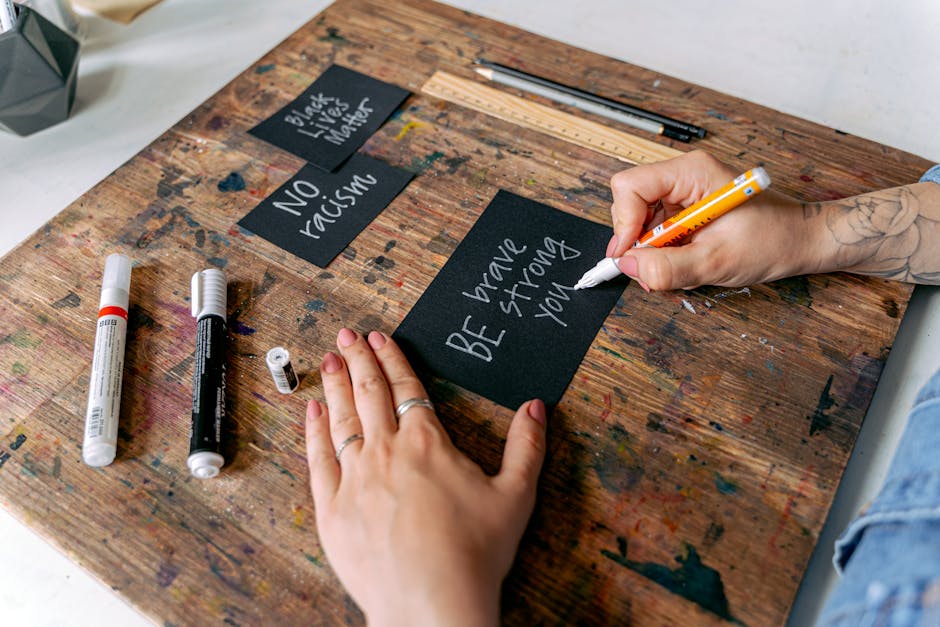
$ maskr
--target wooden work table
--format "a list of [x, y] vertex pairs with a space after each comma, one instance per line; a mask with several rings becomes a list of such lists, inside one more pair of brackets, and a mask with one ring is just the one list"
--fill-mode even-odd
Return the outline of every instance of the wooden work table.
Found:
[[[609, 176], [626, 166], [613, 158], [420, 94], [421, 86], [437, 69], [472, 78], [471, 60], [482, 55], [617, 98], [632, 93], [647, 108], [707, 126], [709, 137], [692, 145], [711, 151], [737, 168], [765, 165], [780, 190], [808, 200], [836, 198], [913, 181], [930, 165], [923, 159], [428, 1], [385, 3], [340, 0], [255, 64], [0, 261], [6, 288], [0, 298], [0, 412], [7, 417], [0, 440], [0, 497], [8, 508], [151, 617], [167, 623], [328, 624], [362, 619], [334, 576], [317, 542], [304, 456], [302, 418], [306, 399], [323, 396], [315, 366], [341, 326], [393, 332], [497, 190], [504, 189], [599, 222], [609, 223]], [[910, 286], [834, 273], [736, 290], [710, 288], [648, 295], [632, 284], [606, 322], [550, 422], [550, 443], [536, 511], [504, 593], [504, 620], [510, 624], [714, 623], [781, 624], [787, 615], [910, 296]], [[299, 260], [235, 226], [235, 222], [303, 166], [300, 160], [245, 133], [299, 93], [334, 62], [413, 91], [403, 107], [364, 147], [366, 153], [417, 173], [413, 182], [325, 271]], [[229, 278], [230, 352], [226, 468], [216, 481], [193, 480], [185, 467], [195, 325], [188, 312], [188, 281], [192, 271], [223, 266]], [[89, 363], [103, 256], [122, 251], [135, 259], [118, 460], [100, 471], [82, 465], [80, 452]], [[495, 470], [511, 412], [438, 380], [429, 389], [454, 442], [487, 470]], [[288, 346], [304, 379], [293, 397], [276, 394], [262, 359], [268, 347]], [[243, 191], [220, 191], [218, 184], [235, 171], [247, 182]]]

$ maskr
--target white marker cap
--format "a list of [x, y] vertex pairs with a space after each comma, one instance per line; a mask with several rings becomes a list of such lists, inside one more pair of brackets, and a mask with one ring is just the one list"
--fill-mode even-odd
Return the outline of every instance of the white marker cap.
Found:
[[289, 352], [283, 347], [278, 346], [269, 350], [266, 355], [266, 363], [271, 373], [277, 389], [280, 393], [289, 394], [295, 391], [299, 385], [299, 381], [293, 369], [290, 359]]
[[112, 442], [99, 440], [83, 445], [82, 452], [83, 461], [86, 465], [94, 467], [101, 467], [106, 466], [112, 463], [116, 456], [116, 444]]
[[131, 263], [129, 257], [123, 254], [116, 253], [109, 255], [106, 259], [102, 282], [102, 287], [99, 308], [114, 306], [120, 307], [126, 311], [129, 303], [129, 292], [131, 273]]
[[222, 455], [209, 451], [200, 451], [189, 455], [187, 459], [187, 464], [193, 476], [202, 479], [212, 478], [217, 476], [224, 463], [224, 459]]
[[198, 319], [208, 315], [215, 315], [225, 319], [227, 308], [227, 290], [225, 274], [219, 269], [207, 269], [195, 273], [191, 280], [191, 306], [192, 316]]
[[765, 169], [762, 167], [755, 167], [752, 171], [755, 180], [762, 190], [766, 189], [770, 186], [771, 180]]

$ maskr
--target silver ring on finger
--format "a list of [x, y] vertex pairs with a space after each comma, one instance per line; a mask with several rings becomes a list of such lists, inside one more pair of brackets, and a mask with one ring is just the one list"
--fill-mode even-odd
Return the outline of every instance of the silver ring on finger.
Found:
[[336, 451], [335, 457], [338, 463], [339, 462], [341, 454], [348, 445], [356, 441], [365, 439], [362, 433], [358, 433], [350, 436], [343, 441], [338, 447]]
[[415, 407], [424, 407], [433, 411], [434, 410], [434, 406], [430, 400], [426, 398], [419, 398], [415, 397], [404, 401], [397, 406], [395, 411], [397, 419], [401, 419], [404, 414], [409, 410]]

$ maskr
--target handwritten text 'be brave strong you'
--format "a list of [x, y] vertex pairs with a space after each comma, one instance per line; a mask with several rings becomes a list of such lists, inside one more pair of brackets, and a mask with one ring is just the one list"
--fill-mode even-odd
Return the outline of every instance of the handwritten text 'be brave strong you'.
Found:
[[[558, 266], [581, 256], [581, 252], [562, 240], [544, 236], [540, 245], [530, 251], [530, 246], [506, 237], [498, 246], [496, 253], [489, 262], [478, 283], [470, 289], [461, 292], [462, 296], [472, 301], [493, 306], [496, 311], [513, 319], [532, 318], [565, 328], [569, 325], [564, 318], [565, 304], [570, 301], [574, 287], [561, 284], [551, 278]], [[448, 347], [487, 362], [493, 361], [493, 351], [503, 342], [506, 330], [490, 331], [486, 325], [474, 324], [472, 315], [466, 315], [459, 331], [452, 332], [445, 341]]]

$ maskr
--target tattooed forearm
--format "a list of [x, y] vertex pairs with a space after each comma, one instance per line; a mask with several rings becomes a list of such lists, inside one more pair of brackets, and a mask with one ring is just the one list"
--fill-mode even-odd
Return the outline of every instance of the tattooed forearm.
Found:
[[825, 227], [834, 242], [834, 267], [846, 271], [915, 283], [940, 284], [940, 185], [933, 183], [922, 183], [867, 194], [832, 202], [803, 204], [804, 219], [815, 219], [824, 213]]

